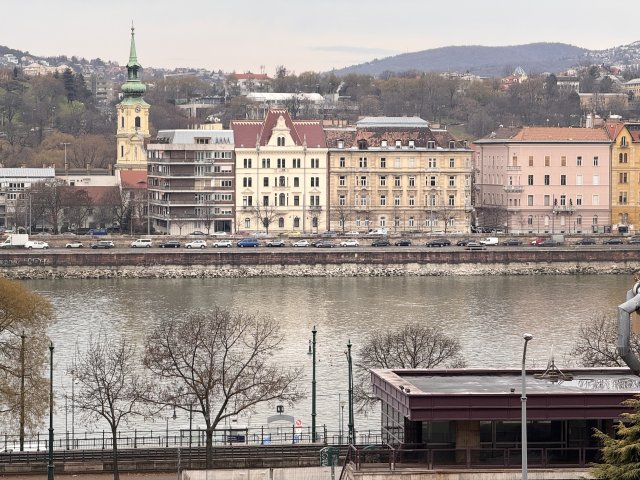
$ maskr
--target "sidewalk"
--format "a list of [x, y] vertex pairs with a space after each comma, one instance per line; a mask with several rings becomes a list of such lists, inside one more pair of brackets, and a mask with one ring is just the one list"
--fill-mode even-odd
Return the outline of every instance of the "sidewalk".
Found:
[[[172, 473], [120, 473], [120, 480], [179, 480], [177, 472]], [[58, 480], [110, 480], [114, 477], [112, 473], [83, 473], [81, 474], [55, 474], [54, 478]], [[47, 478], [47, 474], [19, 475], [10, 474], [8, 475], [0, 475], [0, 480], [30, 480], [41, 479], [43, 480]]]

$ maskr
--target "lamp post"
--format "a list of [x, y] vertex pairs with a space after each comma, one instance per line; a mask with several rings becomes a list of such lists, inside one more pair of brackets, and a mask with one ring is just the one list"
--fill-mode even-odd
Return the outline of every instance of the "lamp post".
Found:
[[355, 443], [354, 419], [353, 404], [353, 385], [352, 362], [351, 349], [352, 345], [349, 338], [348, 342], [346, 355], [348, 363], [348, 395], [349, 409], [348, 416], [349, 414], [348, 425], [348, 438], [349, 444]]
[[522, 452], [521, 456], [522, 460], [522, 480], [527, 480], [527, 426], [526, 403], [527, 399], [526, 394], [526, 369], [525, 371], [527, 343], [533, 339], [533, 335], [528, 333], [523, 335], [524, 343], [522, 362], [522, 381], [521, 404], [521, 428]]
[[312, 423], [311, 428], [312, 442], [316, 442], [316, 335], [317, 331], [315, 325], [314, 326], [312, 332], [312, 409], [311, 413]]
[[20, 337], [21, 337], [20, 361], [21, 365], [21, 374], [20, 397], [20, 440], [19, 438], [20, 446], [20, 451], [24, 451], [25, 423], [25, 339], [26, 337], [23, 331]]
[[67, 176], [67, 181], [68, 179], [68, 172], [67, 153], [67, 146], [71, 144], [67, 142], [63, 142], [60, 144], [64, 146], [64, 165], [65, 173]]
[[50, 385], [49, 412], [50, 416], [49, 431], [48, 460], [48, 469], [47, 467], [48, 477], [47, 475], [48, 480], [54, 480], [53, 448], [54, 433], [53, 424], [53, 357], [54, 347], [52, 342], [50, 342], [49, 351], [50, 349]]

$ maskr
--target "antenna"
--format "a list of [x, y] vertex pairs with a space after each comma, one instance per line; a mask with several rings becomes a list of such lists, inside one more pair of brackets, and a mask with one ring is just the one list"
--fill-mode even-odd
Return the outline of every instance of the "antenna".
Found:
[[553, 383], [558, 383], [566, 381], [570, 381], [574, 378], [572, 374], [566, 374], [559, 369], [555, 364], [554, 355], [554, 347], [552, 344], [550, 358], [548, 363], [547, 368], [542, 374], [535, 374], [534, 377], [540, 380], [547, 380]]

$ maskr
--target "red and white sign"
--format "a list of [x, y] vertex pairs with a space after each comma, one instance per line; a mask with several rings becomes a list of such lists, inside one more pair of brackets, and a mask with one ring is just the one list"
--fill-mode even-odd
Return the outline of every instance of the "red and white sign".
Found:
[[302, 426], [302, 421], [300, 419], [296, 419], [295, 422], [295, 427], [297, 428], [301, 428]]

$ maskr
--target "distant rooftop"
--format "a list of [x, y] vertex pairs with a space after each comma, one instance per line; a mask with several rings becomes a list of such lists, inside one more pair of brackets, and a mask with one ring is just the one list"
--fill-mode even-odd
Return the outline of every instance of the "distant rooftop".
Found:
[[0, 168], [0, 177], [30, 178], [39, 177], [55, 177], [55, 168], [36, 168], [25, 167], [21, 168]]
[[234, 137], [233, 130], [217, 130], [195, 129], [178, 129], [174, 130], [159, 130], [157, 136], [157, 140], [164, 140], [168, 143], [175, 144], [196, 144], [196, 138], [206, 138], [210, 141], [209, 145], [234, 145]]
[[365, 117], [356, 122], [357, 128], [429, 128], [429, 123], [419, 117], [386, 117], [383, 116], [379, 117]]

